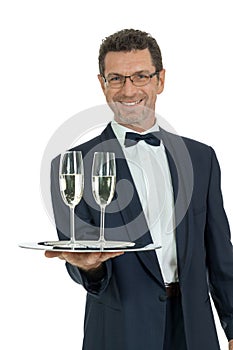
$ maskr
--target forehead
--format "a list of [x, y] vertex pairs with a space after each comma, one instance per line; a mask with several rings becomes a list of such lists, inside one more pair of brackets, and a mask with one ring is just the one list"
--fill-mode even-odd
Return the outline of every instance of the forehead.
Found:
[[105, 61], [105, 75], [112, 73], [116, 73], [124, 75], [129, 75], [135, 72], [145, 70], [149, 71], [154, 68], [149, 50], [145, 49], [143, 50], [134, 50], [127, 52], [128, 51], [113, 52], [111, 51], [106, 54]]

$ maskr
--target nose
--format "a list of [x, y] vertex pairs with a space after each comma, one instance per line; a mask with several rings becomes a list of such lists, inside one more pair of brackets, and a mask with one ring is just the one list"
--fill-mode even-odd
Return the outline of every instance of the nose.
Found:
[[125, 96], [129, 96], [127, 97], [134, 96], [136, 93], [138, 88], [134, 85], [133, 84], [131, 80], [130, 81], [130, 77], [126, 77], [125, 82], [122, 88], [123, 89], [121, 89]]

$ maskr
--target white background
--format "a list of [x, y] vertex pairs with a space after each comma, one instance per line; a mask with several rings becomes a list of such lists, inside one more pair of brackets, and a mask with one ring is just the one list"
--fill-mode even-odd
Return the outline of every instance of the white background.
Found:
[[[170, 122], [179, 133], [212, 145], [216, 151], [222, 168], [222, 185], [226, 209], [232, 227], [232, 129], [230, 125], [233, 114], [232, 99], [233, 62], [232, 41], [233, 26], [232, 21], [231, 1], [186, 0], [134, 1], [91, 1], [59, 0], [22, 1], [8, 0], [0, 4], [1, 64], [0, 68], [1, 162], [1, 293], [0, 304], [1, 332], [0, 347], [9, 350], [15, 348], [27, 350], [48, 349], [81, 349], [85, 292], [70, 279], [61, 261], [45, 259], [42, 252], [25, 250], [17, 247], [17, 242], [56, 239], [56, 232], [44, 210], [40, 194], [40, 163], [45, 148], [54, 131], [66, 120], [80, 111], [105, 102], [96, 77], [98, 70], [97, 58], [99, 45], [102, 39], [117, 30], [131, 27], [147, 31], [156, 38], [162, 50], [164, 65], [167, 71], [166, 89], [157, 102], [157, 112]], [[227, 343], [220, 327], [217, 322], [222, 349], [227, 349]]]

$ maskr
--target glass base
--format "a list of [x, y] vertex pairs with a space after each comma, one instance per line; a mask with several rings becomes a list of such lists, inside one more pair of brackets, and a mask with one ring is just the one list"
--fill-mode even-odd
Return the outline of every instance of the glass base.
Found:
[[78, 242], [87, 248], [94, 248], [101, 249], [101, 248], [105, 249], [116, 248], [121, 248], [132, 247], [136, 244], [134, 242], [118, 241], [110, 241], [106, 240], [102, 241], [96, 241], [89, 240], [85, 241], [80, 241]]

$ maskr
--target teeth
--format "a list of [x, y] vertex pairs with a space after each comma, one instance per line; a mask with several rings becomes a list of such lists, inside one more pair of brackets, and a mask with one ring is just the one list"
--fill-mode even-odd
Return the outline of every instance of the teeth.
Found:
[[129, 102], [125, 102], [121, 101], [122, 104], [126, 106], [133, 106], [140, 103], [142, 100], [137, 100], [139, 101]]

